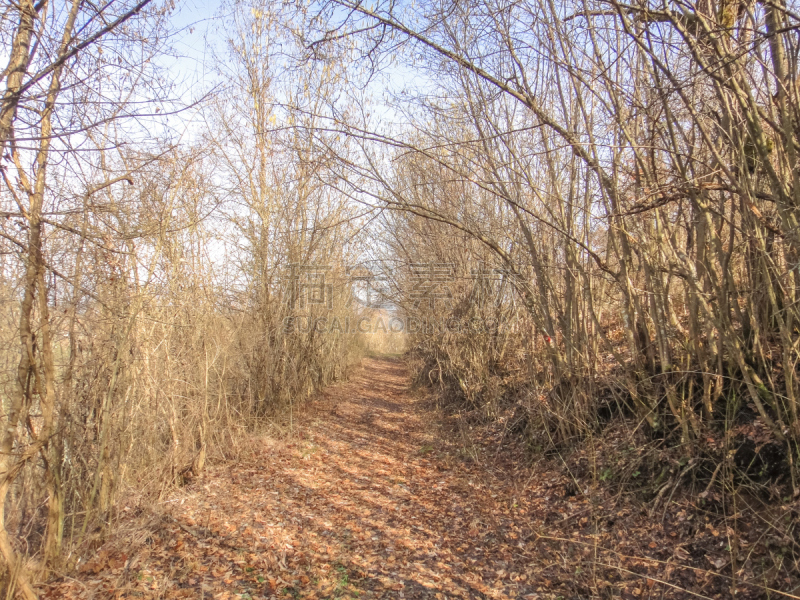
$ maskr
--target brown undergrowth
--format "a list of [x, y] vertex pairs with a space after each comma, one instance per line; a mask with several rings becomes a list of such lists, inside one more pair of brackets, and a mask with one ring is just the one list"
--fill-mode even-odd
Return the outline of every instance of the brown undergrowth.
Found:
[[655, 498], [621, 491], [618, 478], [602, 475], [633, 447], [628, 429], [611, 425], [602, 439], [588, 440], [568, 456], [555, 454], [535, 459], [499, 419], [491, 428], [436, 409], [430, 399], [411, 391], [407, 370], [400, 360], [370, 358], [348, 382], [328, 389], [293, 420], [294, 433], [283, 439], [253, 439], [251, 452], [235, 463], [213, 465], [205, 475], [154, 506], [128, 509], [120, 533], [82, 559], [77, 574], [54, 581], [42, 590], [46, 598], [550, 598], [731, 598], [797, 597], [768, 591], [768, 586], [790, 591], [797, 582], [794, 566], [777, 562], [793, 545], [797, 503], [774, 504], [769, 510], [754, 511], [743, 494], [735, 507], [710, 494], [692, 500], [683, 481], [689, 471], [677, 464], [664, 475]]

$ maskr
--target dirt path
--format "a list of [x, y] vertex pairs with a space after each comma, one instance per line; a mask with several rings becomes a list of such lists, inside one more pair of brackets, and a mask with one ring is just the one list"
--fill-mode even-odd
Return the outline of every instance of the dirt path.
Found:
[[[116, 535], [82, 564], [76, 578], [64, 578], [41, 590], [46, 598], [201, 598], [205, 599], [470, 598], [562, 600], [576, 598], [729, 598], [724, 531], [718, 517], [678, 499], [654, 519], [651, 505], [614, 491], [614, 487], [581, 471], [603, 459], [594, 448], [572, 451], [569, 470], [558, 461], [539, 460], [533, 467], [494, 438], [474, 447], [457, 443], [458, 435], [440, 429], [440, 416], [409, 390], [409, 377], [400, 361], [369, 359], [348, 383], [331, 387], [296, 418], [295, 433], [286, 441], [253, 439], [251, 452], [238, 463], [208, 469], [202, 479], [178, 490], [167, 500], [137, 515], [127, 512]], [[737, 598], [765, 598], [759, 586], [750, 582], [739, 589]], [[609, 436], [605, 443], [613, 448], [616, 438]], [[747, 546], [760, 552], [755, 538]]]
[[166, 513], [122, 549], [110, 543], [82, 568], [80, 580], [67, 580], [50, 589], [48, 596], [202, 598], [503, 598], [538, 597], [525, 583], [526, 575], [514, 571], [514, 563], [524, 559], [525, 528], [516, 523], [522, 515], [508, 489], [494, 489], [478, 467], [443, 450], [432, 434], [431, 415], [410, 392], [408, 375], [400, 361], [369, 359], [350, 382], [330, 388], [298, 422], [298, 434], [288, 442], [273, 442], [254, 449], [254, 459], [235, 466], [209, 470], [204, 479], [181, 490], [163, 506]]
[[[602, 458], [595, 450], [577, 449], [570, 456], [570, 469], [555, 459], [530, 464], [511, 447], [486, 438], [492, 430], [474, 430], [483, 441], [480, 446], [462, 445], [456, 428], [442, 429], [442, 418], [409, 389], [409, 376], [400, 361], [369, 359], [349, 382], [331, 387], [295, 418], [295, 432], [288, 440], [256, 439], [240, 463], [211, 468], [199, 479], [138, 516], [128, 512], [118, 533], [82, 565], [76, 578], [65, 578], [43, 589], [46, 598], [201, 598], [205, 599], [468, 598], [565, 600], [575, 598], [728, 598], [728, 578], [714, 574], [706, 565], [725, 566], [724, 536], [714, 518], [677, 499], [655, 520], [650, 505], [621, 494], [586, 470]], [[748, 583], [737, 597], [761, 598], [761, 590]]]

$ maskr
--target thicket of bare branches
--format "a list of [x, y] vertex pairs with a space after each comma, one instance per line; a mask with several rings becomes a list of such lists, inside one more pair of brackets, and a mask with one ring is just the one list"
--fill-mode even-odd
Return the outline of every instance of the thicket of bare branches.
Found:
[[[199, 474], [208, 458], [234, 458], [251, 431], [283, 418], [316, 389], [341, 376], [360, 349], [354, 336], [328, 335], [290, 320], [310, 311], [346, 318], [353, 310], [346, 287], [336, 286], [322, 306], [309, 305], [305, 265], [323, 265], [329, 281], [344, 273], [357, 242], [359, 213], [323, 186], [329, 166], [276, 109], [325, 96], [325, 83], [297, 70], [280, 90], [270, 82], [289, 65], [276, 59], [274, 15], [265, 4], [227, 5], [226, 45], [219, 47], [219, 87], [192, 108], [179, 99], [180, 85], [159, 61], [170, 52], [169, 5], [144, 2], [95, 6], [77, 1], [63, 6], [47, 2], [7, 4], [2, 17], [3, 49], [8, 59], [0, 124], [3, 143], [1, 328], [0, 548], [3, 593], [33, 598], [32, 580], [75, 568], [123, 513], [119, 500], [157, 499], [162, 490]], [[175, 138], [176, 123], [191, 116], [190, 144]]]
[[[133, 489], [149, 493], [199, 473], [207, 455], [234, 452], [239, 433], [294, 405], [344, 371], [359, 343], [357, 337], [297, 325], [300, 314], [345, 320], [357, 313], [343, 283], [322, 305], [303, 306], [297, 287], [306, 267], [319, 266], [329, 281], [346, 282], [349, 267], [362, 255], [357, 241], [368, 224], [373, 258], [394, 265], [391, 285], [401, 316], [430, 324], [407, 334], [419, 379], [439, 386], [473, 412], [496, 417], [509, 399], [517, 403], [517, 420], [535, 442], [566, 448], [619, 413], [687, 458], [677, 478], [693, 472], [711, 487], [733, 468], [739, 448], [751, 445], [743, 460], [781, 474], [779, 494], [798, 495], [800, 315], [800, 116], [798, 11], [781, 1], [619, 2], [615, 0], [380, 3], [372, 7], [344, 0], [290, 7], [253, 0], [225, 3], [213, 66], [219, 86], [195, 108], [186, 144], [174, 132], [186, 106], [158, 59], [169, 53], [168, 4], [59, 4], [9, 3], [0, 18], [5, 65], [0, 125], [3, 221], [0, 226], [2, 429], [0, 436], [0, 547], [8, 586], [31, 598], [30, 577], [76, 565], [82, 545], [114, 522], [118, 499]], [[447, 270], [448, 297], [420, 297], [420, 265]], [[772, 466], [758, 453], [771, 447]]]
[[[411, 356], [419, 381], [436, 387], [469, 418], [500, 419], [537, 449], [576, 450], [606, 434], [614, 456], [605, 475], [639, 490], [653, 509], [681, 489], [706, 510], [760, 520], [767, 529], [789, 533], [795, 522], [777, 522], [762, 502], [790, 502], [798, 496], [800, 315], [800, 170], [800, 91], [797, 84], [800, 35], [798, 11], [782, 2], [685, 1], [649, 2], [523, 0], [519, 2], [436, 2], [409, 6], [387, 1], [373, 5], [337, 0], [318, 8], [309, 47], [323, 55], [345, 39], [363, 53], [360, 65], [376, 78], [398, 74], [383, 115], [402, 125], [382, 127], [367, 115], [335, 123], [359, 149], [340, 163], [340, 190], [357, 200], [383, 208], [381, 259], [394, 265], [396, 299], [405, 318], [434, 325], [410, 333]], [[800, 555], [793, 542], [759, 566], [738, 543], [739, 525], [735, 517], [729, 522], [731, 578], [753, 576], [787, 586]], [[430, 298], [420, 300], [419, 266], [426, 266]], [[433, 269], [453, 297], [433, 291]]]
[[[798, 14], [781, 2], [530, 2], [438, 2], [409, 7], [390, 2], [370, 6], [342, 1], [327, 3], [318, 11], [311, 48], [321, 52], [352, 38], [376, 76], [393, 69], [407, 79], [389, 101], [393, 115], [402, 114], [407, 126], [389, 134], [365, 118], [337, 124], [359, 144], [360, 157], [342, 162], [342, 191], [386, 209], [387, 256], [401, 263], [452, 264], [454, 300], [447, 308], [400, 295], [408, 315], [437, 318], [441, 329], [414, 335], [420, 378], [441, 385], [472, 408], [491, 414], [499, 397], [523, 401], [529, 433], [549, 445], [566, 446], [592, 433], [612, 413], [633, 416], [654, 438], [666, 438], [690, 460], [691, 468], [713, 482], [722, 464], [731, 468], [738, 448], [751, 448], [735, 459], [781, 474], [789, 496], [797, 494], [800, 310], [800, 186], [798, 166]], [[484, 323], [490, 315], [492, 325], [472, 334], [467, 326], [474, 317]], [[770, 446], [771, 466], [758, 453]]]

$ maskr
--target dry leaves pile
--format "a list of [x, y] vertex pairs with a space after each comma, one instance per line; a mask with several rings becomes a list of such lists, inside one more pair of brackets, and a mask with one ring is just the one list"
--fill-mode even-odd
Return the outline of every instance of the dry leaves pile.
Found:
[[599, 485], [579, 490], [557, 463], [542, 462], [532, 468], [487, 446], [466, 452], [456, 444], [445, 444], [437, 434], [435, 414], [409, 392], [407, 375], [400, 361], [370, 360], [351, 382], [328, 390], [300, 419], [299, 433], [286, 442], [255, 440], [252, 462], [217, 467], [164, 503], [135, 543], [111, 540], [80, 568], [78, 579], [65, 578], [42, 590], [47, 598], [309, 598], [569, 598], [588, 597], [661, 598], [696, 597], [728, 597], [737, 585], [739, 597], [761, 597], [763, 589], [728, 579], [733, 571], [726, 559], [728, 536], [711, 518], [679, 506], [655, 517], [626, 497], [613, 497]]

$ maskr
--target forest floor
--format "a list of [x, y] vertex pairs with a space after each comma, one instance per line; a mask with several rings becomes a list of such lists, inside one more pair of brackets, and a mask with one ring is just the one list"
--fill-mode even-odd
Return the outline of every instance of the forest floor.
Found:
[[[679, 506], [654, 518], [645, 505], [595, 487], [586, 489], [552, 458], [531, 464], [488, 435], [473, 444], [421, 394], [411, 391], [408, 373], [400, 360], [367, 358], [349, 381], [329, 388], [294, 418], [294, 434], [283, 439], [254, 439], [251, 454], [233, 464], [216, 465], [161, 503], [130, 518], [147, 524], [110, 539], [82, 564], [74, 578], [61, 578], [41, 590], [46, 598], [421, 598], [652, 598], [675, 597], [707, 597], [729, 597], [726, 535], [711, 518], [682, 529], [691, 516]], [[763, 590], [741, 589], [741, 597], [759, 597]]]

